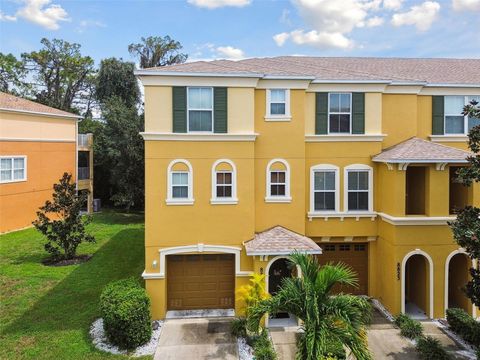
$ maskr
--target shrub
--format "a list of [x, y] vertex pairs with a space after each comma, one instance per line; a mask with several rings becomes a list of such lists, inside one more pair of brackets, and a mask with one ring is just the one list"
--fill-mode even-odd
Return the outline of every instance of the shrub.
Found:
[[439, 340], [429, 336], [425, 337], [420, 337], [417, 342], [416, 349], [421, 360], [450, 360], [451, 358], [450, 356], [441, 345]]
[[253, 342], [253, 347], [255, 358], [257, 360], [273, 360], [277, 359], [277, 356], [269, 337], [267, 330], [263, 329], [258, 336], [256, 336]]
[[138, 282], [132, 278], [111, 282], [105, 287], [100, 298], [100, 305], [102, 317], [104, 321], [104, 329], [109, 341], [123, 349], [133, 349], [149, 341], [152, 333], [150, 310], [150, 301], [145, 291]]
[[247, 336], [247, 322], [246, 318], [237, 318], [232, 321], [231, 326], [231, 333], [236, 337], [241, 337], [246, 338]]
[[421, 336], [423, 332], [423, 326], [419, 321], [412, 319], [408, 316], [404, 314], [399, 314], [395, 319], [395, 323], [400, 329], [400, 333], [401, 335], [410, 339], [415, 339]]
[[459, 335], [466, 341], [477, 347], [480, 347], [480, 323], [478, 322], [472, 317], [466, 313], [463, 309], [455, 308], [451, 308], [446, 310], [447, 320], [449, 325], [452, 330]]

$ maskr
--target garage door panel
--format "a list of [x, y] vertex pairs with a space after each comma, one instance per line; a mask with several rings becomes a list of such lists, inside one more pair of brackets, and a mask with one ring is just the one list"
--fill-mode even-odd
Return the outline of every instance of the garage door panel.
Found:
[[168, 303], [167, 308], [172, 310], [191, 309], [226, 308], [232, 308], [234, 304], [235, 268], [234, 255], [201, 254], [203, 255], [176, 255], [172, 262], [169, 255], [167, 258], [167, 291]]

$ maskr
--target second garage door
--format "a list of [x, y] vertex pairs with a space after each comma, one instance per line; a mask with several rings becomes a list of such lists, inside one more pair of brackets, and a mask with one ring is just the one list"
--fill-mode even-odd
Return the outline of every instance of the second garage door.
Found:
[[342, 287], [335, 287], [333, 291], [338, 292], [350, 293], [357, 295], [368, 295], [368, 243], [353, 243], [349, 244], [341, 243], [332, 243], [328, 244], [318, 244], [322, 249], [322, 254], [317, 256], [321, 265], [331, 262], [335, 263], [342, 262], [351, 267], [357, 274], [359, 284], [358, 288], [344, 286]]
[[167, 294], [168, 302], [167, 306], [168, 310], [183, 310], [206, 309], [234, 308], [235, 268], [235, 262], [234, 255], [226, 254], [207, 254], [203, 255], [173, 255], [167, 256]]

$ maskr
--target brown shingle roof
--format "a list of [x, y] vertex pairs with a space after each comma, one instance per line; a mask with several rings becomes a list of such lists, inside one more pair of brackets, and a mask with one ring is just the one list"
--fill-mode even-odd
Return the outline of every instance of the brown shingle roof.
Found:
[[19, 111], [39, 113], [46, 114], [50, 114], [54, 116], [70, 117], [76, 118], [80, 118], [81, 116], [61, 110], [44, 105], [36, 102], [21, 98], [4, 92], [0, 92], [0, 110], [4, 110]]
[[244, 243], [246, 249], [247, 255], [287, 255], [296, 250], [301, 252], [305, 252], [311, 254], [321, 254], [321, 248], [311, 239], [280, 226], [276, 226], [260, 233], [257, 233], [253, 239]]
[[309, 76], [319, 80], [368, 81], [421, 82], [433, 84], [467, 84], [480, 86], [480, 59], [448, 59], [392, 58], [331, 57], [315, 57], [281, 56], [268, 58], [253, 58], [236, 61], [223, 60], [207, 61], [200, 61], [157, 68], [144, 69], [166, 72], [192, 73], [239, 74], [259, 74], [263, 76]]
[[401, 162], [408, 163], [437, 162], [466, 162], [466, 158], [472, 154], [469, 152], [459, 149], [424, 140], [419, 138], [414, 137], [384, 150], [380, 153], [374, 156], [372, 160], [376, 162], [386, 162], [397, 163]]

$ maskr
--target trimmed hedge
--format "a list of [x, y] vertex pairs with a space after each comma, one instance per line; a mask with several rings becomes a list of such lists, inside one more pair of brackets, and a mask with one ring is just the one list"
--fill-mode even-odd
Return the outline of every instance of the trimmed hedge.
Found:
[[100, 298], [100, 307], [102, 316], [104, 323], [104, 329], [109, 341], [123, 349], [133, 349], [144, 344], [150, 340], [152, 332], [150, 309], [150, 301], [145, 291], [135, 279], [131, 278], [112, 282], [105, 287]]
[[400, 329], [400, 333], [401, 335], [410, 339], [415, 339], [421, 337], [423, 332], [423, 326], [419, 321], [415, 320], [404, 314], [399, 314], [395, 319], [395, 323]]
[[258, 337], [255, 338], [253, 342], [253, 347], [255, 359], [260, 360], [277, 360], [277, 355], [274, 349], [267, 330], [263, 329]]
[[421, 360], [450, 360], [451, 357], [442, 347], [439, 340], [429, 336], [425, 337], [421, 337], [417, 339], [416, 349], [418, 353]]
[[459, 335], [466, 341], [470, 343], [476, 347], [480, 347], [480, 323], [477, 321], [462, 309], [458, 308], [451, 308], [446, 310], [447, 320], [449, 325], [452, 330]]

